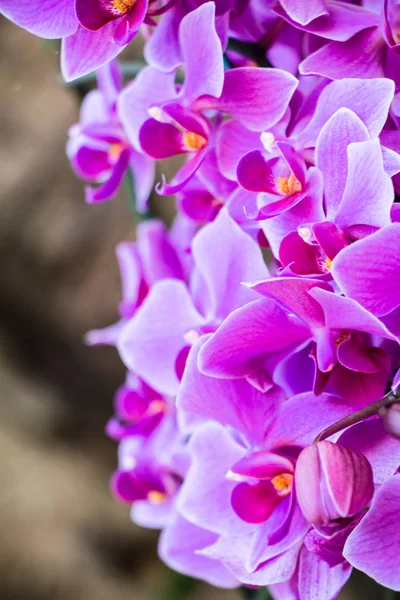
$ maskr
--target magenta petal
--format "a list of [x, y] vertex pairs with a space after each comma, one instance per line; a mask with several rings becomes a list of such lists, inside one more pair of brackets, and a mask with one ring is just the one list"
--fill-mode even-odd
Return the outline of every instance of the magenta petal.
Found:
[[337, 1], [335, 2], [330, 2], [328, 6], [329, 7], [328, 14], [323, 14], [319, 17], [304, 25], [301, 25], [293, 19], [284, 11], [283, 7], [275, 6], [274, 10], [278, 15], [284, 18], [295, 27], [299, 27], [307, 32], [329, 39], [340, 41], [345, 41], [351, 38], [354, 34], [367, 28], [379, 25], [379, 19], [378, 15], [366, 10], [362, 7]]
[[151, 488], [148, 482], [136, 476], [135, 472], [121, 471], [117, 471], [113, 476], [111, 480], [111, 487], [114, 494], [123, 502], [132, 503], [138, 500], [145, 499]]
[[[389, 175], [385, 172], [379, 139], [371, 140], [351, 143], [347, 148], [348, 162], [348, 173], [343, 196], [338, 208], [335, 220], [336, 224], [342, 228], [355, 224], [359, 224], [382, 227], [391, 223], [390, 213], [394, 198], [393, 184]], [[363, 185], [359, 187], [362, 180]]]
[[152, 67], [146, 67], [140, 71], [134, 81], [127, 85], [120, 95], [118, 101], [118, 115], [123, 125], [129, 139], [134, 147], [139, 150], [140, 149], [139, 138], [139, 131], [144, 122], [149, 119], [149, 110], [156, 102], [156, 106], [161, 106], [165, 103], [175, 101], [177, 93], [175, 86], [175, 73], [164, 73]]
[[185, 279], [182, 265], [176, 249], [170, 239], [170, 233], [163, 222], [159, 220], [153, 219], [138, 224], [136, 231], [137, 247], [140, 254], [141, 264], [145, 281], [150, 285], [159, 280], [168, 278]]
[[[184, 336], [189, 330], [197, 330], [203, 323], [203, 319], [193, 305], [189, 292], [186, 287], [181, 281], [173, 279], [167, 279], [158, 282], [152, 286], [149, 294], [134, 316], [125, 326], [119, 340], [119, 350], [122, 358], [129, 368], [155, 389], [160, 392], [169, 395], [175, 395], [180, 384], [175, 371], [175, 362], [179, 352], [187, 343]], [[175, 309], [179, 305], [179, 312]]]
[[302, 600], [335, 599], [350, 576], [352, 571], [351, 565], [344, 561], [332, 567], [325, 561], [315, 554], [310, 552], [303, 546], [300, 557], [299, 576], [299, 589]]
[[396, 336], [391, 333], [380, 320], [351, 298], [343, 297], [316, 286], [312, 289], [308, 293], [318, 302], [324, 313], [326, 325], [329, 329], [338, 331], [345, 330], [355, 330], [380, 336], [388, 339], [397, 340]]
[[189, 105], [199, 97], [206, 94], [216, 97], [221, 95], [224, 79], [223, 53], [220, 40], [215, 29], [215, 3], [207, 2], [197, 9], [189, 13], [182, 19], [179, 29], [179, 37], [182, 55], [185, 65], [185, 80], [181, 92], [186, 104]]
[[170, 123], [161, 122], [154, 119], [148, 119], [141, 127], [139, 135], [139, 142], [144, 152], [153, 159], [160, 160], [168, 158], [187, 151], [184, 142], [182, 132], [174, 125]]
[[32, 33], [41, 37], [53, 39], [66, 37], [74, 33], [78, 27], [78, 23], [75, 12], [75, 4], [74, 0], [32, 0], [20, 2], [15, 0], [1, 0], [0, 5], [0, 13], [16, 24]]
[[332, 274], [344, 293], [358, 302], [367, 309], [379, 316], [387, 314], [397, 308], [400, 304], [399, 290], [400, 286], [400, 247], [399, 243], [400, 235], [400, 223], [394, 223], [355, 243], [340, 252], [333, 262], [332, 267]]
[[271, 479], [284, 472], [289, 473], [293, 473], [293, 463], [288, 459], [283, 456], [266, 451], [261, 450], [261, 451], [251, 453], [240, 460], [231, 467], [232, 473], [240, 475], [258, 480]]
[[256, 484], [240, 483], [233, 490], [231, 500], [233, 509], [240, 518], [246, 522], [251, 523], [261, 523], [267, 520], [278, 505], [282, 499], [270, 482], [261, 482]]
[[224, 122], [218, 129], [216, 135], [216, 147], [218, 163], [221, 170], [224, 176], [236, 182], [236, 171], [238, 163], [243, 156], [255, 149], [263, 150], [259, 133], [250, 131], [237, 121], [232, 119]]
[[337, 356], [340, 363], [348, 369], [355, 371], [367, 373], [375, 373], [379, 371], [379, 366], [374, 359], [374, 355], [370, 351], [369, 345], [356, 334], [352, 333], [349, 338], [344, 340], [338, 345], [337, 352]]
[[106, 144], [106, 148], [102, 149], [86, 146], [81, 146], [76, 153], [71, 159], [71, 163], [74, 170], [78, 175], [84, 179], [91, 180], [95, 180], [111, 170], [108, 148]]
[[344, 556], [353, 566], [363, 571], [382, 585], [400, 592], [400, 572], [398, 568], [398, 557], [400, 553], [400, 532], [398, 524], [398, 518], [400, 507], [400, 475], [396, 475], [387, 481], [376, 494], [370, 510], [350, 535], [344, 547]]
[[66, 81], [70, 81], [87, 74], [97, 69], [114, 58], [122, 51], [123, 47], [113, 43], [112, 38], [115, 24], [111, 22], [98, 31], [94, 32], [86, 30], [81, 27], [72, 35], [63, 39], [62, 45], [61, 62], [61, 67], [63, 76]]
[[263, 296], [275, 299], [297, 315], [314, 330], [324, 326], [325, 322], [323, 312], [320, 305], [309, 294], [310, 290], [317, 289], [332, 290], [331, 286], [318, 280], [307, 279], [303, 279], [292, 277], [282, 277], [280, 278], [272, 278], [249, 285], [249, 287]]
[[281, 404], [278, 418], [274, 422], [273, 428], [268, 435], [268, 440], [271, 447], [279, 445], [292, 446], [290, 445], [304, 446], [312, 444], [316, 436], [326, 427], [336, 421], [348, 415], [352, 412], [352, 407], [345, 401], [334, 395], [325, 393], [317, 397], [311, 392], [305, 392], [292, 397]]
[[131, 153], [130, 149], [125, 149], [121, 154], [117, 162], [114, 166], [110, 177], [102, 186], [95, 188], [88, 187], [85, 191], [86, 192], [85, 199], [88, 204], [92, 204], [105, 201], [115, 196], [116, 194], [128, 167]]
[[275, 178], [271, 168], [260, 150], [255, 150], [242, 157], [237, 166], [237, 178], [240, 185], [245, 189], [252, 192], [268, 192], [277, 193]]
[[368, 131], [365, 125], [353, 111], [347, 108], [340, 108], [324, 125], [318, 137], [315, 153], [316, 166], [321, 170], [324, 178], [324, 196], [328, 219], [334, 218], [345, 189], [348, 167], [347, 148], [351, 142], [364, 141], [369, 139]]
[[302, 188], [304, 188], [306, 181], [307, 172], [306, 165], [304, 159], [300, 153], [296, 151], [294, 147], [290, 144], [286, 142], [278, 141], [277, 140], [276, 144], [283, 158], [287, 164], [290, 170], [294, 176], [300, 183]]
[[202, 372], [217, 377], [230, 378], [251, 377], [265, 370], [264, 363], [269, 354], [288, 351], [302, 342], [310, 336], [309, 329], [291, 317], [272, 300], [268, 299], [262, 299], [248, 304], [232, 312], [202, 349], [199, 358], [199, 367]]
[[356, 408], [362, 407], [381, 398], [385, 393], [388, 377], [390, 373], [390, 356], [383, 350], [379, 348], [372, 348], [369, 350], [380, 369], [375, 373], [366, 373], [354, 371], [345, 368], [338, 362], [329, 377], [329, 388], [348, 402], [349, 406]]
[[327, 221], [316, 223], [312, 226], [313, 233], [320, 247], [327, 257], [332, 260], [342, 249], [348, 245], [347, 239], [343, 231], [338, 228], [334, 223]]
[[118, 19], [126, 14], [122, 11], [118, 10], [110, 0], [100, 1], [102, 0], [75, 0], [77, 18], [82, 26], [87, 30], [96, 31], [100, 29], [110, 21]]
[[183, 2], [179, 2], [165, 13], [158, 23], [146, 44], [144, 50], [144, 55], [147, 63], [161, 71], [171, 73], [184, 62], [181, 51], [178, 34], [179, 30], [179, 25], [182, 19], [186, 14], [186, 7]]
[[290, 17], [294, 21], [302, 25], [306, 25], [318, 17], [328, 14], [328, 11], [324, 0], [280, 0], [280, 4]]
[[298, 274], [316, 274], [320, 272], [320, 267], [318, 261], [321, 257], [320, 253], [316, 247], [305, 242], [296, 231], [290, 233], [283, 239], [279, 248], [279, 259], [283, 266], [283, 267], [290, 266], [291, 272]]
[[[292, 75], [277, 69], [256, 69], [248, 67], [240, 67], [226, 72], [223, 90], [220, 98], [210, 104], [216, 108], [231, 115], [252, 131], [262, 131], [268, 129], [277, 123], [283, 116], [298, 84], [297, 80]], [[267, 105], [269, 110], [264, 110]]]
[[184, 166], [180, 168], [176, 175], [175, 175], [171, 184], [166, 183], [164, 177], [162, 183], [157, 185], [156, 188], [157, 192], [161, 195], [171, 195], [180, 192], [184, 187], [193, 177], [201, 165], [205, 157], [208, 150], [207, 146], [201, 150], [194, 154], [194, 156], [188, 160]]
[[238, 531], [243, 532], [249, 529], [238, 517], [233, 510], [231, 504], [231, 494], [236, 484], [226, 477], [232, 464], [238, 461], [246, 452], [246, 448], [233, 438], [228, 428], [208, 419], [203, 425], [198, 425], [189, 442], [189, 450], [191, 458], [191, 463], [178, 497], [178, 508], [183, 516], [198, 526], [206, 528], [210, 531], [223, 535]]
[[374, 79], [344, 79], [332, 82], [323, 89], [318, 100], [314, 114], [305, 129], [300, 136], [301, 142], [312, 145], [315, 141], [319, 132], [326, 122], [339, 108], [346, 107], [353, 111], [366, 126], [372, 138], [377, 136], [383, 128], [394, 93], [394, 85], [392, 80], [382, 78]]
[[[283, 398], [282, 391], [276, 386], [266, 393], [262, 393], [244, 379], [232, 380], [228, 379], [217, 379], [202, 374], [199, 370], [197, 364], [199, 353], [207, 338], [203, 337], [193, 347], [188, 359], [185, 373], [177, 396], [177, 406], [181, 411], [217, 421], [224, 426], [228, 425], [243, 433], [252, 444], [261, 444], [271, 425], [278, 407]], [[242, 399], [246, 398], [245, 404]]]
[[380, 418], [376, 417], [375, 418], [364, 421], [345, 430], [341, 435], [338, 441], [343, 446], [363, 453], [370, 463], [373, 471], [374, 484], [380, 485], [395, 474], [400, 463], [400, 445], [398, 439], [388, 435]]
[[384, 77], [384, 56], [385, 44], [380, 32], [379, 28], [370, 28], [358, 33], [349, 40], [345, 42], [339, 42], [333, 41], [323, 46], [318, 50], [306, 58], [299, 66], [300, 73], [308, 75], [319, 75], [333, 79], [341, 79], [346, 75], [351, 72], [355, 78], [365, 78]]
[[197, 527], [177, 514], [163, 530], [159, 543], [159, 554], [162, 559], [171, 569], [192, 577], [202, 579], [214, 586], [224, 588], [235, 588], [240, 584], [231, 572], [219, 561], [210, 559], [200, 554], [201, 550], [209, 546], [215, 542], [217, 536], [205, 529]]
[[[233, 220], [223, 208], [214, 221], [202, 229], [193, 240], [192, 253], [196, 266], [191, 279], [191, 289], [197, 308], [211, 320], [217, 319], [223, 319], [234, 310], [256, 298], [255, 294], [242, 284], [243, 281], [253, 280], [269, 276], [268, 268], [265, 264], [259, 245], [248, 236]], [[215, 256], [220, 257], [216, 263]]]

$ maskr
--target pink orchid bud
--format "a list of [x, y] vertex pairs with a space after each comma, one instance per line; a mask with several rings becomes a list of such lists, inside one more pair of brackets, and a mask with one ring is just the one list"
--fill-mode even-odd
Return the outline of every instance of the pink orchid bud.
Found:
[[381, 414], [385, 428], [389, 434], [395, 437], [400, 439], [400, 404], [395, 404], [384, 410], [381, 413]]
[[335, 520], [353, 516], [365, 507], [371, 499], [374, 489], [372, 469], [370, 464], [363, 454], [328, 441], [322, 441], [304, 449], [298, 457], [295, 472], [295, 483], [298, 502], [305, 517], [312, 523], [316, 525], [326, 525]]

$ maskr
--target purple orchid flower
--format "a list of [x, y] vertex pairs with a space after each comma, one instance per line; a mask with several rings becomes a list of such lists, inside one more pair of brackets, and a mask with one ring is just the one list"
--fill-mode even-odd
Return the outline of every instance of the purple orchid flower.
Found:
[[[375, 336], [397, 342], [397, 337], [378, 319], [353, 300], [333, 293], [332, 287], [322, 282], [298, 278], [282, 277], [268, 280], [250, 285], [252, 289], [283, 304], [288, 310], [292, 311], [310, 327], [315, 345], [310, 351], [315, 359], [315, 372], [314, 391], [319, 394], [329, 382], [335, 393], [340, 394], [343, 388], [337, 379], [348, 382], [348, 392], [343, 396], [356, 405], [366, 404], [383, 396], [390, 367], [390, 355], [383, 349], [372, 344]], [[369, 381], [369, 390], [365, 394], [363, 387], [364, 380]], [[334, 373], [331, 381], [331, 374], [338, 365], [340, 375]], [[350, 381], [355, 378], [355, 386]], [[339, 383], [341, 391], [335, 386]], [[353, 396], [359, 385], [358, 393]]]
[[[390, 569], [395, 563], [395, 544], [393, 548], [393, 562], [389, 561], [387, 555], [381, 560], [382, 555], [379, 551], [381, 539], [386, 546], [386, 540], [378, 532], [382, 526], [382, 522], [375, 521], [373, 526], [372, 541], [370, 537], [362, 537], [364, 529], [371, 520], [370, 511], [377, 506], [377, 500], [391, 484], [398, 468], [400, 456], [400, 445], [386, 433], [378, 418], [374, 418], [349, 428], [338, 438], [337, 442], [345, 452], [363, 456], [362, 461], [367, 460], [371, 468], [376, 491], [369, 511], [362, 510], [352, 517], [335, 519], [327, 526], [313, 526], [304, 538], [304, 544], [300, 551], [296, 569], [292, 577], [286, 582], [271, 586], [270, 590], [275, 600], [308, 600], [314, 591], [320, 600], [333, 600], [350, 576], [353, 566], [360, 568], [382, 583], [396, 589], [393, 578], [397, 568]], [[348, 499], [354, 495], [361, 497], [359, 488], [354, 489], [348, 480], [342, 480]], [[330, 468], [332, 479], [340, 480], [341, 472]], [[387, 579], [383, 581], [376, 575], [386, 573]], [[384, 519], [385, 508], [377, 519]], [[339, 494], [341, 502], [345, 501], [345, 494]], [[364, 553], [367, 558], [366, 565], [362, 564]], [[376, 569], [376, 574], [371, 573], [371, 567]], [[397, 531], [388, 524], [388, 530]], [[351, 556], [351, 552], [355, 553], [355, 559]], [[312, 504], [311, 490], [309, 496]], [[352, 550], [347, 552], [348, 546]]]
[[191, 464], [177, 500], [177, 510], [188, 520], [197, 526], [208, 529], [219, 536], [216, 542], [203, 550], [201, 554], [219, 561], [230, 569], [241, 582], [250, 585], [264, 585], [288, 579], [296, 566], [298, 551], [310, 525], [299, 510], [294, 489], [294, 471], [297, 458], [303, 447], [312, 441], [321, 425], [349, 412], [349, 407], [338, 398], [325, 394], [318, 400], [311, 392], [283, 401], [284, 395], [279, 387], [273, 386], [266, 392], [261, 392], [242, 379], [234, 380], [216, 379], [202, 375], [197, 368], [198, 354], [206, 340], [199, 340], [193, 347], [178, 395], [177, 404], [186, 431], [193, 432], [188, 448], [191, 458]]
[[[316, 191], [296, 207], [273, 219], [265, 222], [262, 226], [272, 248], [284, 266], [290, 266], [296, 274], [325, 274], [329, 271], [331, 263], [340, 250], [352, 242], [366, 236], [391, 222], [391, 209], [395, 198], [391, 176], [400, 166], [399, 160], [393, 172], [392, 154], [388, 157], [386, 149], [382, 148], [377, 138], [371, 139], [366, 127], [355, 113], [347, 108], [342, 108], [332, 115], [323, 127], [316, 142], [315, 155], [315, 163], [323, 177], [318, 180]], [[360, 189], [361, 179], [365, 185]]]
[[391, 77], [399, 84], [399, 80], [396, 70], [400, 64], [400, 60], [398, 56], [400, 23], [397, 16], [398, 12], [398, 5], [397, 0], [385, 0], [384, 2], [370, 3], [367, 8], [354, 7], [360, 27], [358, 31], [354, 31], [351, 37], [344, 38], [340, 33], [345, 30], [347, 24], [343, 17], [335, 22], [337, 15], [331, 12], [331, 5], [328, 9], [330, 15], [325, 18], [334, 26], [327, 36], [324, 27], [318, 27], [318, 19], [311, 24], [315, 34], [331, 40], [305, 58], [299, 65], [300, 72], [304, 74], [316, 74], [335, 79], [340, 79], [347, 76], [349, 69], [357, 77], [365, 78], [374, 77]]
[[[118, 339], [126, 324], [142, 304], [152, 287], [158, 280], [174, 278], [181, 280], [186, 280], [186, 255], [193, 229], [182, 231], [180, 227], [167, 233], [165, 225], [161, 221], [151, 220], [138, 225], [136, 233], [137, 239], [136, 243], [125, 242], [118, 245], [116, 251], [121, 276], [123, 297], [119, 307], [120, 320], [116, 323], [103, 329], [90, 331], [86, 335], [86, 341], [89, 345], [106, 344], [116, 345]], [[178, 243], [177, 233], [180, 238]]]
[[0, 0], [0, 11], [8, 18], [18, 25], [39, 36], [52, 39], [62, 38], [63, 42], [61, 63], [64, 79], [69, 81], [95, 70], [115, 58], [134, 37], [143, 23], [155, 25], [153, 17], [168, 10], [175, 0], [161, 2], [154, 0], [31, 0], [22, 4], [11, 0]]
[[[392, 140], [383, 139], [382, 157], [372, 148], [373, 144], [365, 144], [356, 154], [355, 147], [351, 158], [347, 159], [347, 146], [356, 141], [370, 141], [378, 135], [384, 125], [393, 96], [393, 83], [386, 79], [364, 80], [348, 79], [317, 86], [298, 105], [299, 96], [293, 97], [291, 104], [294, 116], [289, 119], [287, 113], [276, 126], [260, 135], [247, 129], [235, 120], [227, 121], [219, 127], [216, 137], [216, 151], [218, 164], [224, 176], [242, 185], [233, 193], [227, 204], [230, 215], [244, 226], [250, 223], [245, 214], [267, 220], [261, 225], [275, 255], [279, 258], [279, 247], [283, 238], [300, 227], [327, 219], [323, 202], [324, 185], [334, 188], [338, 177], [342, 177], [341, 189], [343, 194], [348, 168], [345, 163], [349, 161], [350, 176], [362, 161], [362, 154], [371, 154], [369, 160], [376, 161], [376, 174], [382, 173], [382, 162], [388, 176], [394, 176], [400, 169], [399, 155]], [[382, 174], [380, 180], [371, 181], [372, 191], [377, 194], [384, 190], [381, 201], [391, 205], [393, 200], [389, 192], [389, 180]], [[291, 165], [280, 159], [280, 147], [285, 148]], [[330, 170], [324, 166], [324, 156], [327, 163], [331, 154], [336, 161]], [[330, 144], [341, 145], [333, 155]], [[316, 163], [328, 180], [323, 179], [320, 172], [312, 165]], [[329, 220], [332, 220], [334, 206], [330, 206]], [[387, 214], [388, 208], [380, 205], [383, 209], [382, 219]], [[279, 164], [283, 165], [278, 173], [273, 172]], [[372, 202], [364, 209], [373, 211]], [[285, 194], [278, 187], [281, 180]], [[318, 155], [314, 150], [318, 139]], [[342, 135], [342, 127], [346, 128], [346, 135]], [[302, 240], [299, 236], [297, 246], [301, 245]], [[297, 247], [291, 254], [297, 255]], [[321, 274], [319, 269], [311, 273]], [[349, 197], [345, 203], [350, 207]], [[372, 178], [371, 169], [367, 174]], [[273, 217], [274, 213], [284, 213]], [[312, 232], [307, 239], [312, 240]]]
[[169, 405], [167, 399], [153, 390], [137, 377], [129, 373], [125, 384], [120, 387], [117, 391], [114, 398], [115, 415], [109, 420], [106, 426], [106, 432], [109, 437], [117, 441], [119, 441], [126, 437], [137, 435], [147, 437], [152, 434], [155, 429], [160, 423], [169, 410]]
[[[179, 25], [179, 36], [186, 77], [179, 90], [175, 84], [175, 72], [163, 73], [149, 66], [126, 90], [121, 96], [119, 107], [120, 117], [134, 146], [142, 149], [150, 156], [158, 160], [181, 154], [189, 155], [189, 160], [178, 172], [171, 186], [163, 182], [158, 191], [164, 195], [179, 192], [193, 176], [213, 148], [215, 131], [218, 124], [206, 116], [204, 112], [228, 113], [252, 130], [260, 131], [277, 123], [284, 113], [298, 83], [291, 75], [282, 71], [244, 67], [231, 70], [224, 73], [222, 47], [215, 28], [215, 4], [208, 2], [184, 17]], [[194, 48], [192, 42], [195, 36], [197, 41]], [[264, 108], [267, 102], [269, 107], [267, 113]]]
[[160, 393], [173, 396], [177, 392], [189, 350], [197, 337], [214, 330], [232, 310], [249, 302], [254, 294], [240, 285], [241, 281], [261, 273], [268, 274], [268, 270], [263, 260], [261, 251], [257, 244], [238, 227], [222, 209], [217, 218], [201, 230], [195, 237], [192, 244], [194, 266], [188, 285], [177, 279], [165, 279], [153, 285], [145, 301], [125, 326], [118, 340], [118, 348], [124, 362], [129, 368]]
[[151, 158], [131, 148], [130, 144], [120, 123], [116, 111], [117, 99], [122, 87], [122, 77], [117, 61], [112, 61], [98, 70], [98, 89], [89, 93], [82, 102], [80, 122], [70, 128], [69, 134], [70, 138], [67, 145], [67, 153], [76, 174], [87, 181], [100, 183], [100, 187], [86, 187], [86, 200], [89, 204], [102, 202], [115, 196], [123, 178], [129, 168], [133, 172], [137, 207], [140, 212], [145, 210], [147, 201], [152, 189], [155, 175], [155, 165]]
[[[302, 374], [305, 378], [307, 371], [314, 369], [310, 354], [315, 362], [314, 391], [318, 394], [329, 384], [331, 391], [346, 398], [352, 405], [363, 405], [379, 398], [384, 394], [391, 363], [390, 356], [385, 350], [372, 344], [375, 336], [397, 342], [396, 336], [377, 318], [351, 299], [336, 295], [328, 284], [319, 281], [290, 277], [280, 277], [250, 284], [249, 287], [267, 297], [268, 301], [256, 301], [233, 312], [201, 350], [199, 366], [204, 373], [219, 377], [254, 377], [255, 372], [262, 381], [271, 365], [271, 354], [281, 353], [272, 363], [273, 371], [282, 359], [290, 361], [294, 351], [307, 348], [307, 356], [303, 356]], [[284, 369], [285, 377], [281, 382], [278, 369], [276, 376], [284, 387], [295, 375]], [[276, 306], [276, 300], [290, 312], [279, 313]]]
[[118, 499], [125, 503], [132, 504], [132, 517], [134, 521], [145, 527], [158, 528], [166, 524], [174, 513], [176, 498], [189, 464], [184, 436], [179, 431], [173, 406], [169, 406], [169, 410], [149, 435], [145, 436], [136, 434], [125, 436], [120, 443], [119, 450], [119, 468], [114, 474], [111, 481], [111, 489]]
[[381, 317], [395, 311], [400, 305], [400, 300], [398, 292], [400, 284], [399, 261], [400, 257], [399, 248], [400, 223], [394, 223], [385, 227], [368, 237], [348, 247], [339, 254], [332, 264], [332, 273], [336, 281], [345, 294], [359, 303], [374, 314]]

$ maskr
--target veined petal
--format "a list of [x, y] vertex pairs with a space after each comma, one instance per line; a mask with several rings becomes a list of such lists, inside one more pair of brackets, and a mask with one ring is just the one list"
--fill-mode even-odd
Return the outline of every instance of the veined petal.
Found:
[[317, 139], [315, 154], [316, 165], [322, 172], [324, 179], [324, 196], [328, 219], [334, 218], [345, 189], [348, 169], [347, 148], [351, 142], [365, 141], [369, 139], [369, 134], [365, 125], [353, 111], [347, 108], [340, 108], [324, 125]]
[[185, 102], [188, 106], [199, 97], [206, 94], [216, 97], [220, 96], [223, 88], [224, 76], [223, 56], [221, 42], [215, 29], [215, 2], [206, 2], [197, 9], [189, 13], [183, 18], [179, 27], [179, 38], [183, 60], [185, 64], [185, 78], [181, 93]]
[[344, 556], [353, 566], [361, 570], [381, 584], [394, 590], [400, 591], [400, 572], [398, 568], [398, 558], [400, 551], [400, 531], [398, 525], [398, 517], [400, 506], [400, 475], [395, 475], [386, 482], [376, 494], [371, 507], [368, 512], [350, 535], [344, 547]]
[[53, 39], [62, 38], [73, 34], [77, 29], [79, 24], [75, 12], [74, 0], [32, 0], [20, 2], [13, 0], [0, 0], [0, 11], [8, 19], [32, 33], [41, 37]]
[[399, 291], [400, 287], [400, 247], [399, 243], [400, 235], [400, 223], [394, 223], [353, 244], [339, 253], [332, 263], [332, 274], [340, 287], [346, 295], [358, 302], [364, 307], [376, 315], [380, 316], [388, 314], [400, 305]]
[[186, 344], [185, 333], [201, 326], [204, 321], [193, 305], [189, 292], [186, 287], [181, 281], [173, 279], [158, 281], [151, 289], [145, 301], [125, 327], [119, 341], [118, 346], [122, 358], [128, 367], [156, 390], [167, 395], [175, 395], [180, 384], [175, 372], [175, 361], [179, 352]]
[[64, 79], [68, 82], [87, 74], [95, 70], [116, 57], [124, 48], [116, 44], [112, 40], [115, 24], [111, 22], [107, 24], [100, 30], [95, 32], [87, 30], [80, 26], [74, 34], [63, 39], [61, 57], [61, 68]]

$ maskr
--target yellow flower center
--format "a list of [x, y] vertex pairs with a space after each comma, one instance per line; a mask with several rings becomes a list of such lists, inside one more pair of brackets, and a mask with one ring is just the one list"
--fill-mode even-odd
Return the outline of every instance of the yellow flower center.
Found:
[[111, 0], [112, 9], [114, 13], [122, 16], [123, 15], [127, 13], [132, 9], [134, 5], [136, 0]]
[[291, 492], [293, 479], [293, 475], [289, 473], [283, 473], [278, 475], [271, 480], [271, 482], [278, 494], [282, 496], [286, 496]]
[[183, 135], [184, 142], [189, 152], [190, 151], [196, 151], [201, 149], [207, 144], [207, 140], [202, 135], [192, 132], [184, 132]]
[[114, 163], [117, 162], [121, 154], [125, 147], [125, 145], [121, 143], [114, 143], [112, 144], [111, 144], [109, 149], [108, 154], [110, 161]]
[[147, 498], [151, 503], [156, 504], [161, 504], [165, 503], [167, 499], [167, 495], [164, 493], [155, 490], [148, 492], [147, 497]]
[[160, 400], [152, 400], [149, 405], [148, 412], [151, 414], [156, 414], [160, 412], [163, 412], [166, 408], [166, 406], [164, 402]]
[[292, 195], [302, 190], [302, 186], [300, 182], [292, 173], [289, 177], [278, 177], [278, 186], [281, 193], [285, 195]]

